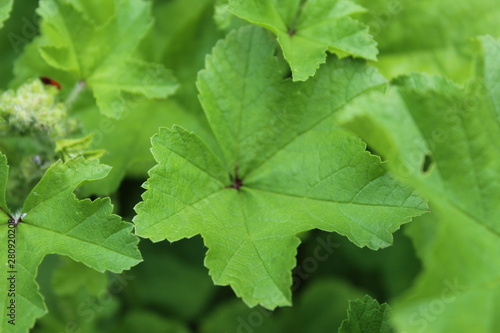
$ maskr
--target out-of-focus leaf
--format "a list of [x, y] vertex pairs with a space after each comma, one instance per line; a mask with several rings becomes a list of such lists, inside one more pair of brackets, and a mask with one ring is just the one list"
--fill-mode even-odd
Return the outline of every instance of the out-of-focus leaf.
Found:
[[54, 290], [57, 295], [72, 295], [78, 292], [83, 286], [91, 295], [96, 296], [101, 292], [107, 289], [108, 280], [106, 275], [93, 270], [81, 263], [65, 258], [61, 258], [62, 264], [54, 271], [53, 282]]
[[315, 77], [302, 84], [296, 84], [282, 78], [277, 58], [273, 56], [276, 43], [263, 28], [248, 26], [234, 32], [216, 46], [198, 80], [200, 95], [208, 120], [224, 154], [224, 159], [220, 159], [195, 135], [179, 127], [163, 129], [152, 138], [152, 152], [158, 164], [151, 170], [143, 200], [136, 208], [138, 215], [134, 218], [137, 234], [155, 241], [166, 239], [173, 241], [201, 234], [209, 250], [205, 262], [216, 285], [230, 285], [249, 306], [260, 304], [270, 309], [291, 303], [291, 271], [295, 264], [296, 248], [300, 242], [296, 234], [316, 228], [345, 235], [355, 244], [375, 249], [390, 246], [393, 231], [425, 210], [426, 203], [410, 190], [396, 182], [385, 171], [378, 158], [368, 153], [359, 139], [339, 128], [334, 121], [336, 112], [357, 95], [385, 84], [385, 80], [361, 61], [330, 59]]
[[239, 332], [272, 333], [281, 332], [302, 332], [315, 333], [334, 332], [340, 325], [344, 318], [349, 299], [361, 297], [364, 293], [344, 281], [332, 279], [320, 279], [312, 282], [304, 290], [293, 307], [281, 308], [274, 311], [269, 311], [261, 307], [249, 308], [239, 301], [232, 301], [225, 303], [214, 310], [202, 322], [200, 333]]
[[0, 30], [3, 26], [4, 21], [8, 18], [11, 10], [12, 10], [13, 0], [0, 0]]
[[145, 332], [152, 333], [188, 333], [191, 331], [180, 322], [174, 320], [170, 320], [161, 315], [146, 311], [134, 311], [126, 314], [123, 323], [115, 332], [120, 333], [124, 332], [129, 333], [141, 333]]
[[[23, 65], [18, 66], [18, 73], [23, 73], [24, 78], [43, 75], [42, 70], [55, 74], [55, 80], [70, 78], [73, 84], [90, 87], [97, 104], [103, 114], [110, 117], [119, 118], [123, 110], [119, 108], [120, 102], [129, 94], [139, 94], [149, 99], [166, 97], [174, 92], [178, 85], [172, 74], [161, 65], [147, 62], [131, 57], [151, 26], [150, 3], [137, 0], [120, 0], [108, 1], [99, 6], [81, 0], [70, 2], [66, 0], [42, 0], [37, 11], [41, 18], [41, 36], [35, 40], [36, 47], [27, 48], [22, 60]], [[75, 96], [68, 92], [70, 103]], [[37, 59], [32, 66], [29, 58]]]
[[139, 309], [148, 307], [160, 310], [164, 313], [186, 320], [196, 319], [207, 306], [215, 291], [213, 285], [201, 264], [204, 250], [201, 243], [198, 239], [193, 239], [184, 244], [172, 244], [167, 248], [162, 244], [153, 244], [147, 240], [140, 243], [141, 253], [145, 259], [143, 263], [126, 273], [133, 277], [125, 291], [128, 301], [136, 305]]
[[378, 43], [380, 52], [379, 61], [376, 65], [387, 77], [391, 78], [414, 71], [422, 71], [432, 74], [440, 74], [459, 81], [466, 81], [471, 75], [470, 61], [474, 55], [468, 45], [470, 38], [485, 34], [490, 34], [500, 38], [500, 7], [497, 0], [481, 0], [477, 1], [459, 0], [428, 0], [424, 1], [404, 0], [357, 0], [361, 5], [370, 10], [361, 18], [370, 28], [370, 32]]
[[477, 74], [464, 88], [444, 78], [415, 74], [398, 78], [387, 93], [373, 92], [354, 101], [342, 116], [347, 126], [361, 135], [387, 159], [390, 170], [403, 181], [415, 188], [429, 199], [435, 216], [421, 219], [411, 227], [409, 233], [423, 262], [424, 270], [408, 293], [394, 304], [394, 320], [398, 329], [408, 332], [495, 332], [499, 324], [500, 266], [493, 263], [500, 254], [500, 156], [499, 88], [500, 66], [498, 60], [500, 40], [483, 36], [479, 39], [480, 49]]

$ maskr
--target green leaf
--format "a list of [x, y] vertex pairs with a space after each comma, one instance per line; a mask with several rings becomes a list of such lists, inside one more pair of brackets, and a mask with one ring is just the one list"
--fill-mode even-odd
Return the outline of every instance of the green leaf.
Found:
[[188, 112], [172, 99], [162, 100], [149, 100], [139, 99], [129, 104], [121, 103], [126, 109], [121, 119], [117, 120], [111, 119], [103, 119], [99, 115], [99, 111], [96, 107], [83, 108], [77, 116], [86, 130], [93, 134], [94, 149], [102, 149], [106, 151], [100, 161], [113, 167], [107, 177], [98, 181], [85, 185], [83, 189], [84, 193], [91, 194], [108, 195], [117, 190], [121, 182], [126, 175], [138, 178], [146, 178], [147, 172], [155, 163], [149, 151], [151, 136], [158, 131], [159, 126], [170, 126], [175, 123], [194, 130], [206, 137], [210, 135], [206, 127], [202, 125], [198, 118]]
[[6, 156], [1, 153], [0, 154], [0, 180], [2, 180], [0, 183], [0, 206], [2, 210], [0, 210], [0, 216], [1, 216], [3, 220], [7, 217], [8, 217], [9, 211], [3, 209], [7, 209], [6, 198], [7, 183], [8, 175], [8, 169]]
[[329, 277], [327, 278], [313, 279], [301, 293], [298, 300], [293, 307], [287, 308], [283, 308], [279, 320], [282, 326], [281, 332], [300, 332], [317, 333], [332, 332], [341, 325], [344, 318], [349, 299], [361, 297], [365, 294], [347, 282]]
[[[142, 56], [147, 57], [152, 61], [163, 61], [166, 66], [176, 71], [190, 71], [191, 69], [188, 64], [178, 67], [173, 65], [177, 62], [181, 62], [183, 57], [187, 58], [193, 61], [192, 56], [198, 58], [197, 51], [204, 51], [206, 42], [204, 39], [209, 35], [215, 34], [221, 38], [222, 34], [216, 32], [211, 21], [210, 14], [212, 10], [214, 0], [173, 0], [166, 2], [158, 2], [154, 3], [153, 13], [155, 20], [153, 27], [142, 42], [138, 50]], [[165, 20], [166, 17], [176, 18], [174, 19]], [[196, 37], [196, 43], [192, 42]], [[207, 16], [210, 20], [206, 20]]]
[[108, 280], [106, 275], [93, 270], [81, 263], [63, 257], [61, 265], [55, 270], [53, 277], [53, 288], [55, 293], [60, 296], [73, 295], [77, 293], [83, 286], [92, 296], [99, 296], [99, 292], [107, 289]]
[[272, 333], [279, 332], [284, 332], [277, 321], [274, 313], [265, 309], [258, 307], [251, 309], [239, 300], [234, 299], [219, 305], [204, 318], [200, 326], [199, 333], [237, 332]]
[[[15, 227], [6, 224], [7, 217], [0, 227], [0, 241], [2, 253], [6, 254], [15, 247], [15, 261], [7, 261], [6, 255], [2, 262], [2, 267], [9, 267], [2, 270], [2, 277], [0, 281], [0, 289], [4, 291], [12, 289], [12, 284], [15, 280], [15, 296], [2, 292], [0, 299], [2, 320], [0, 326], [2, 332], [18, 332], [27, 332], [33, 325], [36, 319], [46, 313], [46, 308], [35, 281], [38, 267], [45, 255], [54, 253], [68, 256], [100, 272], [107, 270], [118, 272], [127, 269], [141, 261], [141, 256], [137, 249], [138, 238], [131, 234], [132, 225], [121, 221], [119, 217], [112, 214], [112, 206], [109, 199], [79, 200], [72, 193], [80, 183], [103, 178], [109, 172], [109, 167], [98, 164], [97, 160], [87, 160], [81, 158], [63, 163], [57, 162], [50, 168], [28, 196], [21, 211], [22, 215], [16, 214], [13, 219], [20, 222]], [[1, 179], [2, 187], [7, 181], [7, 162], [4, 155], [0, 155], [0, 174], [5, 177]], [[15, 327], [5, 320], [11, 312], [6, 307], [12, 303], [15, 299], [16, 314]], [[8, 208], [4, 205], [2, 209], [8, 213]], [[13, 275], [14, 279], [6, 280]]]
[[[84, 194], [108, 195], [117, 189], [125, 175], [137, 178], [145, 178], [149, 169], [155, 164], [149, 151], [150, 137], [157, 132], [160, 126], [170, 126], [175, 123], [195, 131], [204, 138], [212, 136], [199, 104], [195, 84], [196, 74], [203, 66], [205, 55], [221, 35], [215, 28], [210, 26], [211, 13], [207, 13], [212, 5], [209, 0], [203, 1], [193, 1], [180, 0], [157, 5], [154, 9], [156, 27], [141, 41], [141, 45], [136, 53], [138, 58], [154, 62], [160, 62], [168, 68], [173, 68], [182, 85], [174, 98], [149, 100], [137, 90], [134, 94], [126, 93], [107, 106], [119, 111], [121, 118], [117, 120], [107, 119], [99, 115], [99, 109], [95, 107], [95, 101], [85, 89], [79, 96], [77, 102], [71, 105], [75, 117], [82, 123], [84, 134], [93, 134], [93, 147], [96, 151], [90, 153], [98, 153], [102, 150], [107, 150], [100, 161], [113, 167], [107, 178], [88, 184], [82, 189]], [[49, 67], [38, 53], [39, 38], [33, 43], [29, 44], [17, 62], [15, 67], [16, 77], [14, 84], [20, 84], [23, 78], [28, 78], [42, 74], [59, 79], [63, 87], [61, 95], [75, 84], [74, 80], [65, 72]], [[108, 72], [101, 74], [120, 82], [134, 73], [115, 73]], [[162, 67], [148, 65], [151, 72], [161, 71]], [[102, 85], [102, 94], [108, 97], [106, 85]], [[138, 88], [142, 87], [141, 79], [137, 78]], [[151, 84], [154, 78], [150, 78], [143, 83]], [[175, 17], [175, 20], [164, 20], [163, 17]]]
[[117, 332], [138, 333], [146, 332], [151, 333], [188, 333], [191, 331], [182, 324], [174, 320], [165, 318], [162, 314], [161, 316], [149, 311], [142, 311], [138, 310], [126, 314], [123, 323]]
[[[173, 70], [180, 83], [179, 89], [173, 97], [185, 110], [184, 112], [204, 120], [203, 112], [197, 97], [198, 93], [195, 84], [198, 71], [203, 69], [205, 58], [219, 39], [223, 38], [225, 34], [218, 30], [213, 19], [214, 0], [174, 0], [166, 2], [156, 3], [153, 11], [155, 20], [154, 28], [143, 41], [138, 51], [142, 57], [150, 61], [159, 62]], [[176, 19], [164, 19], [168, 17]], [[167, 126], [163, 122], [161, 126]], [[207, 128], [209, 124], [204, 124]]]
[[348, 318], [343, 321], [341, 326], [339, 329], [339, 333], [389, 333], [394, 332], [389, 322], [390, 307], [385, 303], [381, 305], [374, 299], [367, 295], [362, 299], [358, 299], [353, 301], [349, 301], [349, 306], [347, 313]]
[[82, 138], [72, 139], [60, 139], [55, 141], [55, 147], [54, 152], [64, 161], [81, 156], [87, 158], [94, 158], [98, 159], [106, 152], [103, 150], [89, 150], [90, 146], [92, 145], [93, 135], [88, 135]]
[[209, 250], [205, 262], [215, 283], [221, 285], [231, 285], [237, 294], [250, 306], [260, 304], [270, 309], [291, 303], [291, 270], [295, 265], [296, 249], [300, 242], [296, 235], [301, 232], [316, 228], [345, 235], [356, 244], [374, 249], [389, 246], [392, 241], [391, 233], [414, 216], [422, 214], [426, 204], [410, 190], [396, 182], [385, 172], [378, 157], [369, 154], [360, 140], [336, 126], [335, 112], [357, 95], [385, 84], [384, 79], [361, 61], [329, 59], [315, 77], [305, 83], [295, 83], [282, 78], [281, 65], [273, 55], [276, 45], [270, 35], [261, 28], [249, 26], [232, 33], [216, 46], [206, 62], [206, 69], [200, 73], [198, 83], [200, 97], [210, 124], [224, 154], [222, 162], [198, 137], [178, 127], [163, 129], [152, 140], [152, 152], [158, 164], [150, 172], [142, 202], [135, 208], [138, 214], [135, 219], [137, 234], [155, 241], [166, 239], [173, 241], [201, 234]]
[[229, 0], [216, 0], [215, 4], [214, 13], [214, 20], [216, 23], [218, 28], [225, 31], [229, 31], [235, 29], [237, 29], [248, 23], [240, 18], [235, 16], [228, 10], [229, 4]]
[[192, 321], [201, 316], [209, 305], [215, 291], [213, 284], [202, 265], [205, 250], [202, 243], [198, 238], [166, 247], [161, 244], [154, 244], [149, 241], [140, 241], [140, 251], [145, 261], [126, 273], [134, 278], [130, 280], [125, 292], [128, 302], [141, 309], [151, 307], [162, 313], [168, 313], [185, 321]]
[[57, 96], [58, 89], [51, 86], [47, 87], [39, 79], [35, 79], [22, 85], [16, 90], [8, 90], [0, 95], [0, 116], [5, 119], [8, 124], [2, 134], [6, 136], [22, 135], [28, 133], [42, 133], [53, 138], [66, 136], [75, 131], [75, 124], [68, 120], [67, 114], [67, 110], [64, 104], [58, 103]]
[[[63, 332], [67, 330], [77, 331], [83, 333], [100, 333], [109, 332], [109, 329], [103, 329], [103, 322], [117, 315], [121, 316], [119, 298], [116, 294], [122, 287], [120, 283], [121, 279], [119, 274], [105, 274], [99, 273], [84, 265], [68, 258], [57, 255], [50, 255], [45, 257], [38, 269], [37, 281], [49, 313], [37, 320], [35, 328], [30, 331], [41, 333]], [[109, 278], [109, 289], [108, 286], [108, 276]]]
[[343, 117], [348, 126], [366, 138], [368, 142], [387, 158], [389, 167], [400, 179], [409, 184], [429, 199], [434, 214], [417, 222], [409, 231], [424, 265], [424, 270], [411, 290], [394, 305], [394, 320], [398, 329], [408, 332], [495, 332], [498, 325], [500, 267], [490, 261], [500, 254], [500, 126], [498, 119], [499, 82], [500, 68], [497, 59], [500, 40], [489, 37], [484, 37], [479, 40], [482, 47], [477, 74], [465, 87], [461, 87], [443, 78], [416, 74], [399, 78], [387, 94], [375, 93], [361, 97], [348, 107]]
[[69, 95], [69, 89], [75, 84], [75, 80], [77, 80], [72, 73], [63, 71], [63, 70], [54, 68], [47, 64], [40, 54], [39, 49], [44, 40], [41, 36], [37, 36], [29, 43], [25, 45], [21, 54], [17, 58], [15, 62], [13, 71], [15, 76], [13, 80], [10, 82], [10, 86], [17, 87], [23, 84], [27, 81], [31, 80], [35, 77], [46, 76], [55, 79], [61, 84], [62, 88], [60, 92], [61, 95]]
[[217, 307], [203, 320], [200, 329], [200, 333], [239, 332], [271, 333], [280, 332], [296, 332], [319, 333], [331, 332], [340, 325], [345, 317], [345, 311], [348, 304], [348, 299], [361, 297], [365, 294], [342, 280], [327, 278], [329, 279], [313, 279], [302, 291], [293, 307], [282, 308], [278, 311], [272, 312], [260, 307], [250, 308], [240, 301], [232, 300]]
[[163, 98], [173, 93], [177, 88], [177, 84], [171, 73], [160, 65], [148, 63], [130, 57], [151, 26], [150, 3], [137, 0], [116, 0], [96, 8], [82, 0], [70, 2], [66, 0], [42, 0], [38, 12], [42, 18], [41, 26], [42, 36], [38, 48], [44, 61], [54, 68], [70, 73], [75, 81], [84, 81], [92, 90], [97, 103], [102, 113], [108, 116], [119, 118], [122, 111], [114, 105], [120, 103], [124, 93], [140, 94], [149, 98]]
[[377, 50], [375, 41], [368, 32], [368, 27], [349, 16], [364, 11], [363, 8], [348, 0], [309, 0], [305, 1], [295, 0], [291, 1], [275, 0], [230, 0], [228, 9], [234, 14], [254, 24], [262, 26], [276, 34], [283, 51], [284, 56], [291, 68], [294, 81], [304, 81], [315, 73], [320, 64], [325, 63], [327, 50], [341, 57], [350, 55], [376, 61]]
[[[496, 113], [498, 119], [500, 120], [500, 65], [499, 61], [500, 57], [500, 39], [496, 39], [490, 36], [485, 36], [477, 39], [477, 50], [479, 55], [477, 59], [477, 64], [476, 68], [479, 79], [478, 85], [484, 89], [485, 86], [489, 94], [487, 97], [491, 98], [492, 107]], [[480, 93], [481, 91], [475, 92]]]
[[3, 27], [3, 23], [9, 16], [13, 4], [13, 0], [0, 0], [0, 29]]

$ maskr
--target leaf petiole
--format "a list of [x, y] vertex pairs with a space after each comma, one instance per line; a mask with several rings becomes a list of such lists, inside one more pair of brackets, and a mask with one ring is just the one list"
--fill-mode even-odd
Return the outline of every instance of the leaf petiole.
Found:
[[65, 103], [68, 108], [70, 107], [84, 89], [85, 89], [86, 85], [86, 81], [82, 80], [76, 83], [67, 99], [66, 99]]

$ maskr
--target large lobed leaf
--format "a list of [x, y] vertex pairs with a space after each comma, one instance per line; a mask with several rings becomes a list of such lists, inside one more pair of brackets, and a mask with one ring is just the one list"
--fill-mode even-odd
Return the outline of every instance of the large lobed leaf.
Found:
[[55, 69], [68, 73], [77, 81], [85, 81], [92, 90], [97, 103], [102, 113], [118, 119], [123, 111], [120, 107], [125, 92], [142, 95], [148, 98], [162, 98], [173, 93], [178, 86], [171, 73], [162, 66], [144, 62], [131, 56], [151, 26], [150, 3], [136, 0], [92, 1], [42, 0], [38, 12], [42, 18], [41, 25], [42, 35], [35, 43], [44, 61]]
[[[72, 192], [80, 183], [102, 178], [108, 173], [109, 167], [98, 164], [97, 160], [87, 160], [80, 158], [63, 163], [58, 162], [50, 168], [28, 196], [22, 209], [22, 221], [13, 229], [7, 225], [9, 211], [5, 199], [5, 188], [7, 180], [8, 169], [6, 157], [0, 153], [0, 202], [2, 221], [0, 228], [0, 245], [3, 256], [1, 264], [2, 268], [0, 283], [0, 297], [1, 311], [0, 332], [27, 332], [33, 325], [36, 319], [46, 313], [46, 308], [35, 281], [37, 269], [45, 255], [50, 254], [66, 255], [73, 259], [101, 272], [108, 270], [115, 272], [120, 272], [135, 265], [141, 261], [141, 256], [137, 248], [138, 239], [131, 233], [132, 225], [124, 222], [117, 216], [112, 214], [112, 206], [109, 199], [78, 200]], [[8, 230], [15, 230], [15, 263], [7, 260], [8, 247], [12, 242], [8, 243], [9, 235]], [[16, 320], [14, 326], [6, 320], [11, 299], [16, 299]], [[10, 289], [10, 282], [6, 278], [12, 274], [16, 276], [15, 281], [16, 297], [9, 297], [5, 291]]]
[[357, 245], [376, 249], [391, 245], [393, 231], [414, 216], [422, 214], [426, 207], [422, 199], [390, 177], [381, 165], [379, 158], [365, 151], [365, 146], [358, 138], [339, 128], [335, 120], [335, 112], [360, 93], [385, 85], [385, 80], [372, 68], [365, 65], [362, 61], [329, 59], [315, 77], [304, 83], [294, 83], [289, 79], [283, 79], [282, 64], [273, 56], [276, 45], [271, 36], [263, 29], [249, 26], [232, 33], [215, 47], [198, 79], [200, 97], [210, 124], [223, 153], [222, 161], [196, 136], [178, 127], [163, 129], [152, 140], [152, 152], [158, 164], [150, 172], [142, 202], [135, 208], [138, 214], [135, 219], [137, 234], [155, 241], [166, 239], [173, 241], [201, 234], [209, 250], [205, 262], [215, 283], [221, 285], [231, 285], [238, 296], [251, 306], [260, 304], [270, 309], [291, 303], [291, 270], [295, 265], [296, 249], [300, 242], [295, 234], [315, 228], [337, 232], [346, 236]]
[[402, 180], [418, 190], [429, 199], [435, 213], [413, 224], [409, 231], [424, 265], [424, 270], [413, 288], [394, 305], [394, 320], [398, 329], [407, 332], [496, 332], [499, 325], [500, 300], [500, 266], [497, 261], [500, 256], [500, 114], [499, 97], [500, 69], [499, 60], [500, 40], [489, 37], [479, 39], [480, 52], [477, 75], [463, 88], [443, 78], [416, 74], [399, 78], [387, 94], [375, 93], [361, 97], [350, 106], [343, 117], [348, 126], [362, 135], [381, 153], [387, 157], [389, 167]]
[[349, 16], [365, 11], [362, 7], [348, 0], [285, 0], [229, 0], [229, 9], [232, 13], [254, 24], [262, 26], [276, 34], [283, 51], [283, 55], [291, 67], [293, 79], [298, 82], [306, 80], [315, 73], [320, 64], [326, 61], [326, 50], [342, 57], [350, 55], [376, 61], [377, 50], [376, 43], [368, 32], [368, 27]]

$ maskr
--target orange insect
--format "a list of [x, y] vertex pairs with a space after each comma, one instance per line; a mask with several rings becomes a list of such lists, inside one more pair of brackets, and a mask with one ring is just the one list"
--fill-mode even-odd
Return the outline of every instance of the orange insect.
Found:
[[60, 83], [55, 80], [45, 76], [41, 76], [40, 79], [41, 80], [43, 84], [47, 85], [51, 85], [56, 87], [59, 90], [61, 90], [61, 86]]

